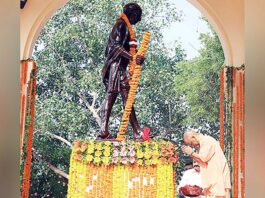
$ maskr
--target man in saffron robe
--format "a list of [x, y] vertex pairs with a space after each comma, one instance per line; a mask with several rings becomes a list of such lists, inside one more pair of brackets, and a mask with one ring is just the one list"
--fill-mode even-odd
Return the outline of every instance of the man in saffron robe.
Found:
[[[108, 124], [111, 111], [117, 97], [120, 93], [123, 101], [123, 106], [125, 106], [129, 91], [130, 87], [128, 83], [129, 79], [127, 71], [127, 67], [130, 60], [133, 60], [133, 56], [130, 52], [130, 45], [137, 47], [137, 41], [130, 38], [130, 33], [128, 29], [127, 25], [124, 19], [121, 17], [117, 19], [117, 20], [110, 33], [107, 46], [105, 52], [105, 58], [104, 65], [102, 70], [102, 74], [103, 82], [106, 88], [106, 94], [101, 111], [101, 127], [100, 131], [97, 136], [98, 139], [112, 139], [110, 132], [108, 130]], [[130, 3], [125, 5], [123, 9], [123, 13], [127, 18], [131, 25], [134, 25], [140, 21], [141, 21], [142, 11], [141, 7], [135, 3]], [[144, 130], [140, 126], [137, 120], [134, 108], [133, 106], [130, 116], [130, 122], [132, 126], [134, 133], [134, 139], [141, 139], [142, 134]], [[142, 65], [144, 61], [144, 57], [137, 55], [136, 58], [136, 64]]]
[[[230, 191], [231, 187], [230, 178], [230, 172], [227, 161], [221, 148], [219, 143], [213, 138], [209, 136], [198, 133], [192, 130], [188, 130], [183, 134], [184, 143], [189, 146], [182, 145], [182, 151], [186, 154], [190, 156], [196, 161], [197, 161], [200, 166], [201, 170], [202, 186], [204, 189], [204, 193], [206, 197], [223, 198], [230, 198]], [[190, 146], [198, 149], [200, 149], [198, 153], [194, 151]]]

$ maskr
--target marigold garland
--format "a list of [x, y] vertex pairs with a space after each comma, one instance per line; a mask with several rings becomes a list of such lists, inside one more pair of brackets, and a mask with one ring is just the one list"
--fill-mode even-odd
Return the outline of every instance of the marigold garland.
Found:
[[178, 160], [177, 146], [170, 142], [164, 141], [136, 142], [132, 141], [114, 142], [106, 141], [102, 142], [94, 141], [79, 141], [74, 142], [73, 158], [79, 161], [83, 161], [87, 163], [92, 163], [96, 165], [102, 165], [108, 166], [112, 164], [119, 164], [124, 165], [131, 164], [135, 164], [143, 166], [150, 165], [155, 165], [160, 163], [167, 164], [171, 163], [176, 164]]
[[[120, 16], [120, 17], [126, 24], [127, 25], [130, 37], [130, 41], [134, 41], [136, 42], [137, 40], [133, 29], [132, 26], [127, 17], [123, 12]], [[134, 70], [135, 66], [136, 65], [134, 60], [130, 60], [129, 65], [129, 74], [131, 78], [133, 75]], [[130, 54], [132, 54], [134, 56], [136, 53], [136, 49], [137, 45], [130, 45]]]
[[23, 88], [26, 86], [26, 82], [27, 70], [28, 67], [27, 66], [26, 61], [22, 61], [21, 63], [20, 72], [21, 73], [20, 76], [20, 158], [22, 154], [23, 140], [23, 134], [25, 122], [25, 105], [26, 103], [25, 98], [26, 100], [25, 94], [26, 94]]
[[[68, 192], [68, 198], [79, 197], [77, 198], [87, 197], [91, 198], [102, 197], [106, 196], [110, 198], [139, 197], [158, 197], [173, 198], [175, 194], [174, 189], [175, 189], [174, 182], [174, 176], [172, 167], [170, 164], [166, 165], [160, 165], [148, 167], [116, 165], [112, 172], [106, 171], [105, 166], [90, 166], [84, 171], [85, 163], [77, 161], [77, 163], [71, 163], [70, 171], [71, 177], [69, 177]], [[113, 178], [110, 183], [104, 183], [105, 179], [104, 177], [111, 177]], [[93, 174], [88, 174], [85, 180], [82, 173], [85, 171], [90, 172]], [[129, 175], [135, 175], [130, 179]], [[78, 175], [74, 178], [73, 175]]]
[[244, 136], [244, 78], [243, 80], [244, 72], [244, 67], [240, 68], [233, 68], [233, 197], [238, 197], [240, 192], [240, 197], [244, 197], [245, 196], [244, 192], [245, 188], [245, 160], [244, 156], [245, 152], [244, 143], [245, 145]]
[[[28, 107], [28, 112], [27, 112], [30, 119], [29, 125], [27, 129], [27, 133], [26, 135], [27, 139], [26, 141], [25, 156], [23, 175], [22, 187], [21, 192], [21, 197], [24, 198], [28, 198], [29, 196], [30, 182], [30, 174], [32, 155], [32, 146], [33, 136], [34, 116], [35, 105], [36, 87], [36, 66], [35, 62], [31, 61], [30, 61], [33, 65], [30, 77], [29, 85], [30, 83], [29, 92]], [[22, 139], [21, 141], [21, 145], [23, 143]], [[21, 139], [23, 138], [22, 136]]]
[[[20, 73], [20, 158], [22, 157], [22, 153], [24, 137], [25, 136], [24, 132], [26, 123], [25, 124], [26, 118], [26, 113], [27, 108], [29, 113], [30, 107], [30, 102], [28, 102], [29, 94], [32, 89], [32, 87], [28, 87], [28, 83], [29, 85], [31, 84], [30, 79], [32, 71], [36, 69], [36, 65], [34, 61], [30, 59], [26, 60], [22, 60], [21, 62]], [[28, 105], [26, 104], [29, 103]]]
[[[116, 139], [119, 141], [123, 141], [125, 139], [125, 135], [128, 124], [131, 111], [136, 93], [137, 88], [141, 70], [141, 65], [136, 65], [134, 69], [134, 71], [132, 77], [130, 81], [130, 88], [124, 110], [123, 114], [120, 128]], [[137, 55], [140, 55], [144, 57], [147, 51], [148, 45], [150, 41], [150, 34], [149, 32], [145, 32], [143, 35], [142, 43], [140, 48], [138, 52], [137, 51]], [[134, 63], [135, 61], [135, 57], [133, 61]]]
[[239, 152], [240, 150], [239, 161], [240, 165], [238, 166], [240, 167], [238, 171], [240, 176], [239, 178], [240, 182], [240, 191], [241, 197], [245, 197], [244, 191], [245, 189], [244, 176], [245, 178], [244, 167], [244, 156], [245, 152], [244, 143], [244, 81], [243, 77], [244, 73], [244, 68], [238, 71], [238, 83], [239, 81], [238, 88], [238, 100], [237, 98], [239, 114], [238, 116], [239, 134]]
[[234, 163], [233, 170], [233, 197], [236, 198], [238, 197], [238, 121], [238, 112], [237, 93], [237, 73], [235, 67], [233, 70], [233, 90], [234, 94], [233, 101], [233, 116], [234, 114], [233, 121], [233, 130], [234, 128], [233, 135], [233, 165]]
[[223, 150], [224, 148], [224, 108], [223, 104], [224, 94], [224, 69], [223, 67], [220, 73], [220, 101], [219, 99], [220, 103], [220, 145]]
[[[233, 197], [245, 197], [245, 149], [245, 136], [244, 132], [245, 128], [244, 123], [244, 65], [239, 68], [231, 67], [224, 67], [225, 75], [225, 83], [224, 81], [225, 88], [224, 92], [225, 104], [225, 116], [224, 114], [226, 124], [224, 128], [225, 130], [225, 137], [227, 141], [227, 145], [228, 149], [232, 147], [232, 150], [227, 150], [226, 154], [229, 164], [232, 169], [232, 193]], [[222, 116], [220, 113], [220, 120]], [[221, 82], [222, 80], [220, 76]]]

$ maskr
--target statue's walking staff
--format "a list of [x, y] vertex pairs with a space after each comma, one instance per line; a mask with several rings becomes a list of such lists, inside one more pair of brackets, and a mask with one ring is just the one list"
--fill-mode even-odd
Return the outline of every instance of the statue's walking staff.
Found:
[[[135, 65], [134, 70], [129, 83], [130, 84], [130, 88], [124, 110], [122, 118], [121, 124], [116, 140], [121, 141], [123, 141], [125, 138], [126, 131], [128, 124], [131, 112], [135, 97], [137, 88], [138, 87], [139, 79], [141, 71], [141, 65], [137, 65], [135, 62], [135, 59], [133, 60]], [[143, 37], [141, 45], [136, 55], [141, 55], [145, 57], [150, 40], [150, 32], [145, 32], [143, 35]]]

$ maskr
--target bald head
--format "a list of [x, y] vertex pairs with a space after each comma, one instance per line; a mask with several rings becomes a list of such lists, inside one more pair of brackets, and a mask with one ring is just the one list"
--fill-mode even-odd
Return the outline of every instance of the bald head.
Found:
[[198, 135], [199, 135], [196, 131], [192, 130], [187, 130], [183, 135], [183, 139], [185, 144], [192, 146], [198, 146], [199, 144]]

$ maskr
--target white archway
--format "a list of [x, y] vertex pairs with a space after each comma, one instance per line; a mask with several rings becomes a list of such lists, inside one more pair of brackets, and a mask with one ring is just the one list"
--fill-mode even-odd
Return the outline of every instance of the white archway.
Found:
[[[29, 31], [25, 39], [24, 37], [25, 43], [23, 47], [21, 53], [22, 59], [27, 59], [32, 57], [33, 48], [40, 33], [40, 32], [44, 26], [50, 18], [54, 13], [66, 4], [69, 0], [50, 0], [44, 8], [42, 9], [35, 15], [34, 20], [32, 20], [31, 26]], [[30, 5], [31, 4], [27, 5], [30, 6]], [[27, 11], [30, 12], [30, 10]]]
[[209, 22], [213, 27], [217, 34], [221, 43], [224, 52], [225, 60], [225, 64], [228, 65], [232, 65], [232, 53], [230, 43], [226, 32], [220, 20], [215, 12], [209, 5], [205, 0], [186, 0], [189, 2], [195, 7], [207, 18]]

